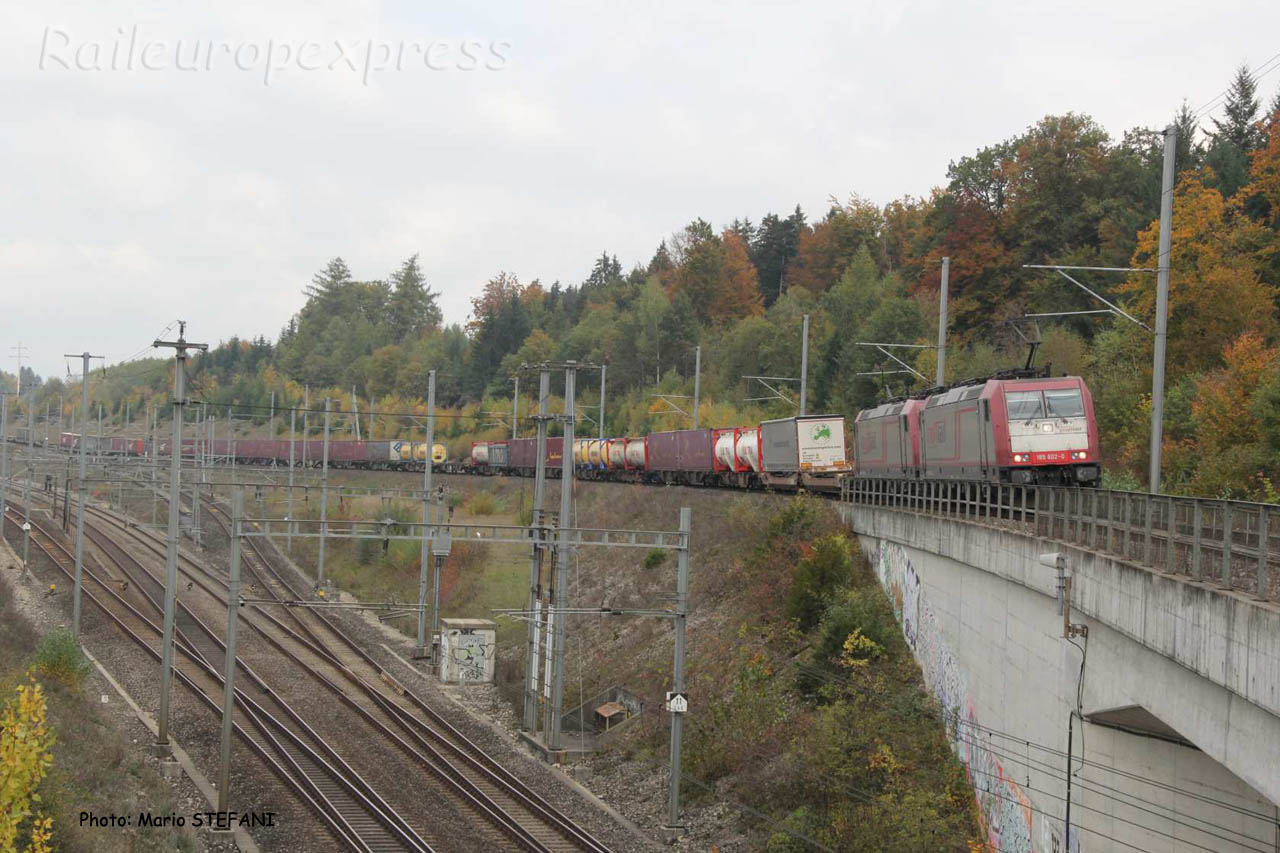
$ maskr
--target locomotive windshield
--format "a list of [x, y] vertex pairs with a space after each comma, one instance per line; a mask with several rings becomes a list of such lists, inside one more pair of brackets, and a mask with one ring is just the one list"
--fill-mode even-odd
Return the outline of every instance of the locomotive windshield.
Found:
[[1027, 392], [1010, 392], [1006, 393], [1009, 420], [1028, 420], [1044, 417], [1041, 393], [1037, 391], [1029, 391]]
[[1046, 390], [1044, 394], [1046, 406], [1049, 417], [1062, 418], [1074, 418], [1083, 417], [1085, 413], [1081, 396], [1079, 389], [1063, 389], [1061, 390]]

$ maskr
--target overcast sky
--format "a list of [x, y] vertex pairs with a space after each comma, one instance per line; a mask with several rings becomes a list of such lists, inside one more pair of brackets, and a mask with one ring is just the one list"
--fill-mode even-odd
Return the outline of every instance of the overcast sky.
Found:
[[[719, 224], [801, 206], [820, 216], [828, 198], [856, 192], [879, 203], [942, 184], [948, 161], [1019, 132], [1046, 113], [1088, 112], [1117, 137], [1129, 126], [1163, 126], [1184, 97], [1197, 107], [1221, 92], [1238, 64], [1261, 65], [1280, 51], [1280, 4], [1253, 2], [958, 3], [626, 4], [389, 3], [308, 1], [245, 4], [6, 3], [0, 42], [0, 185], [0, 357], [22, 341], [41, 375], [65, 375], [64, 353], [89, 349], [114, 361], [134, 356], [176, 317], [189, 321], [189, 339], [214, 343], [232, 335], [273, 337], [302, 303], [301, 290], [329, 258], [341, 254], [358, 278], [379, 278], [416, 252], [449, 322], [465, 320], [471, 296], [499, 269], [548, 283], [581, 281], [602, 249], [617, 254], [625, 268], [648, 260], [658, 242], [696, 216]], [[1280, 83], [1275, 72], [1260, 84], [1267, 101]]]

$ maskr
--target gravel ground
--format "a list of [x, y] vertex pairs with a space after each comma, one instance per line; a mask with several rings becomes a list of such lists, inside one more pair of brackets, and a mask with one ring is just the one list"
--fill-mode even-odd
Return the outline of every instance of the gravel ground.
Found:
[[[516, 739], [514, 716], [492, 686], [453, 688], [440, 685], [415, 663], [408, 662], [413, 652], [413, 641], [367, 614], [362, 617], [338, 610], [330, 615], [377, 660], [466, 736], [590, 833], [617, 851], [639, 851], [663, 849], [657, 839], [618, 819], [608, 804], [597, 799], [557, 766], [550, 765], [532, 756]], [[293, 567], [299, 588], [307, 584], [306, 579]], [[282, 565], [279, 553], [271, 555], [278, 565]]]
[[[69, 626], [70, 618], [58, 599], [47, 596], [48, 584], [43, 580], [52, 570], [43, 557], [32, 552], [32, 573], [20, 573], [20, 560], [5, 542], [0, 542], [0, 568], [7, 574], [17, 607], [42, 635], [57, 628]], [[139, 762], [158, 774], [161, 762], [147, 748], [155, 737], [95, 667], [86, 680], [84, 690], [87, 697], [100, 696], [103, 701], [101, 710], [118, 732], [130, 760]], [[179, 774], [169, 780], [178, 814], [188, 814], [213, 808], [186, 774]], [[193, 849], [211, 851], [236, 851], [236, 846], [215, 842], [208, 831], [187, 826], [186, 833]], [[141, 810], [161, 814], [155, 804], [137, 801], [130, 795], [122, 795], [119, 812], [134, 814]], [[87, 630], [91, 623], [101, 621], [86, 613], [81, 616]], [[101, 648], [102, 644], [93, 642], [86, 630], [86, 648]]]
[[[743, 833], [743, 813], [720, 796], [704, 805], [685, 791], [685, 830], [673, 843], [660, 831], [667, 818], [668, 776], [665, 764], [624, 758], [620, 750], [605, 750], [579, 765], [562, 768], [537, 759], [518, 738], [520, 718], [494, 685], [442, 686], [411, 659], [414, 641], [370, 615], [341, 611], [332, 615], [385, 667], [400, 678], [414, 672], [418, 681], [405, 680], [430, 706], [563, 811], [617, 851], [665, 849], [737, 851], [752, 849], [752, 844]], [[309, 578], [290, 563], [299, 590], [310, 586]], [[553, 504], [559, 482], [549, 484], [548, 502]], [[273, 556], [278, 567], [287, 562], [277, 551]], [[391, 480], [388, 487], [401, 485]]]
[[[275, 827], [257, 827], [250, 833], [263, 850], [331, 851], [334, 840], [318, 826], [314, 817], [252, 753], [238, 743], [233, 750], [232, 796], [237, 812], [273, 812]], [[158, 664], [126, 637], [86, 599], [82, 613], [82, 643], [153, 719], [159, 713]], [[184, 748], [196, 766], [208, 779], [216, 779], [220, 738], [220, 718], [195, 699], [187, 688], [175, 682], [170, 704], [172, 737]], [[32, 548], [32, 578], [21, 582], [29, 612], [41, 630], [71, 625], [71, 587], [62, 574]], [[95, 670], [92, 690], [107, 697], [139, 761], [159, 770], [160, 762], [149, 750], [154, 737]], [[200, 812], [216, 809], [183, 773], [172, 779], [181, 814]], [[199, 850], [235, 851], [235, 843], [217, 842], [206, 829], [192, 830]], [[58, 584], [59, 593], [53, 599], [46, 595], [50, 583]]]
[[[431, 846], [444, 852], [469, 849], [476, 836], [473, 816], [460, 808], [455, 796], [411, 758], [378, 734], [358, 715], [273, 646], [249, 623], [268, 629], [278, 640], [283, 635], [259, 615], [245, 613], [241, 623], [237, 656], [316, 731], [331, 747], [423, 835]], [[220, 637], [225, 637], [226, 607], [198, 588], [183, 594], [183, 602]], [[229, 540], [222, 535], [223, 548], [219, 549], [209, 531], [217, 526], [206, 516], [205, 552], [200, 555], [202, 564], [213, 567], [217, 576], [226, 576]], [[156, 573], [161, 569], [158, 558], [139, 547], [129, 549]], [[327, 675], [347, 691], [349, 687], [333, 672]], [[498, 844], [504, 839], [494, 831], [487, 839]], [[404, 779], [419, 779], [418, 785], [405, 786]], [[273, 613], [287, 623], [291, 621], [287, 613]]]
[[[339, 611], [331, 614], [372, 655], [468, 737], [587, 830], [616, 851], [675, 849], [732, 851], [750, 849], [746, 841], [734, 827], [740, 826], [741, 816], [734, 807], [720, 800], [705, 807], [686, 804], [685, 832], [673, 845], [659, 831], [666, 818], [667, 776], [665, 767], [651, 762], [626, 759], [619, 750], [606, 750], [578, 766], [563, 769], [534, 758], [516, 736], [519, 722], [511, 706], [493, 686], [446, 687], [440, 685], [410, 660], [414, 642], [371, 616]], [[200, 556], [225, 575], [227, 538], [209, 520], [204, 527], [206, 551]], [[289, 665], [251, 651], [253, 665], [274, 684], [288, 682]], [[175, 700], [175, 730], [180, 736], [193, 720], [202, 716], [216, 723], [212, 716], [198, 707], [183, 710]], [[208, 744], [189, 734], [184, 741], [194, 760], [207, 749], [216, 762], [216, 727]], [[386, 780], [370, 778], [380, 790], [419, 790], [394, 776]], [[336, 722], [331, 701], [314, 709], [323, 712], [316, 720], [317, 729], [325, 722]], [[335, 745], [350, 728], [343, 723], [324, 729], [333, 733]], [[293, 566], [295, 589], [308, 588], [309, 580]], [[328, 849], [298, 844], [298, 834], [282, 842], [297, 850]], [[154, 664], [147, 660], [140, 681], [154, 680]], [[296, 815], [295, 819], [311, 825], [315, 835], [315, 817], [307, 812]], [[264, 781], [286, 797], [290, 795], [270, 777]], [[250, 630], [241, 633], [265, 648], [266, 644]], [[233, 790], [254, 783], [233, 778]], [[277, 551], [272, 560], [280, 567], [285, 559]], [[270, 839], [263, 838], [264, 849], [274, 849]], [[220, 621], [209, 616], [210, 625], [225, 621], [225, 610]], [[327, 837], [312, 841], [329, 844]], [[237, 767], [246, 766], [237, 755]], [[311, 720], [306, 707], [299, 708]]]

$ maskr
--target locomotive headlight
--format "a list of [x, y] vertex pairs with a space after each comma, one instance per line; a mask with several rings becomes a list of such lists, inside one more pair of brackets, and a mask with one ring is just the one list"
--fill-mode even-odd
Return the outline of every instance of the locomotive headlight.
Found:
[[1015, 453], [1013, 456], [1013, 462], [1027, 462], [1027, 454], [1019, 454]]
[[1073, 451], [1072, 454], [1072, 458], [1078, 460], [1082, 460], [1087, 458], [1087, 451]]
[[1046, 422], [1041, 424], [1041, 430], [1045, 432], [1052, 432], [1054, 428], [1052, 422]]

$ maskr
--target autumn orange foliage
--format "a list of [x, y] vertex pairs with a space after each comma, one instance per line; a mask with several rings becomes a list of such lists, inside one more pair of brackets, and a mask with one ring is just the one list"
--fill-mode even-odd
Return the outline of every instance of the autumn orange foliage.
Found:
[[[1244, 331], [1265, 339], [1276, 332], [1275, 307], [1277, 287], [1262, 280], [1256, 260], [1245, 251], [1256, 239], [1257, 224], [1241, 214], [1236, 203], [1227, 201], [1198, 174], [1183, 174], [1175, 190], [1169, 304], [1169, 361], [1172, 375], [1198, 372], [1215, 366], [1226, 347]], [[1129, 295], [1140, 316], [1154, 316], [1156, 292], [1151, 275], [1135, 275], [1121, 289]], [[1159, 222], [1154, 222], [1139, 234], [1138, 246], [1133, 258], [1133, 266], [1152, 267], [1157, 264]]]

